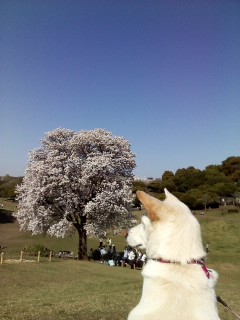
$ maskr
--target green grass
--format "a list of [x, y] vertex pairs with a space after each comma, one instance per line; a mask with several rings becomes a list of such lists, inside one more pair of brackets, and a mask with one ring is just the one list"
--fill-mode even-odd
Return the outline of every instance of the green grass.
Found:
[[[128, 312], [137, 304], [141, 295], [142, 279], [140, 270], [133, 270], [129, 268], [111, 267], [94, 262], [55, 259], [50, 263], [47, 259], [43, 259], [38, 263], [25, 263], [11, 264], [5, 263], [0, 266], [0, 320], [27, 320], [56, 320], [94, 320], [116, 320], [127, 319]], [[207, 266], [216, 269], [220, 275], [216, 290], [219, 295], [226, 301], [233, 310], [240, 314], [240, 214], [222, 214], [218, 210], [207, 212], [206, 216], [196, 216], [201, 224], [204, 243], [209, 242], [210, 251], [207, 260]], [[77, 252], [77, 235], [63, 239], [59, 239], [42, 236], [31, 236], [30, 233], [20, 232], [17, 222], [11, 223], [6, 222], [11, 210], [16, 210], [16, 204], [4, 201], [4, 209], [0, 211], [0, 218], [5, 215], [5, 223], [0, 223], [0, 245], [6, 246], [5, 252], [6, 258], [19, 257], [20, 250], [27, 245], [42, 244], [52, 250], [69, 250]], [[112, 237], [113, 242], [119, 251], [123, 249], [126, 243], [123, 235]], [[218, 305], [221, 320], [234, 320], [234, 316], [222, 306]], [[92, 239], [87, 246], [95, 248], [98, 246], [98, 239]], [[142, 212], [136, 212], [140, 217]]]
[[133, 302], [138, 300], [140, 292], [139, 288], [140, 280], [140, 272], [138, 271], [117, 267], [110, 267], [96, 263], [65, 260], [60, 262], [27, 264], [11, 265], [2, 265], [0, 269], [1, 281], [1, 287], [5, 289], [0, 294], [1, 299], [0, 318], [4, 319], [65, 319], [126, 319], [128, 311], [132, 308]]
[[[16, 265], [10, 264], [5, 264], [0, 267], [0, 282], [1, 288], [0, 299], [1, 303], [0, 314], [0, 319], [27, 320], [33, 319], [40, 320], [44, 319], [49, 320], [60, 319], [64, 320], [69, 319], [95, 320], [126, 319], [128, 313], [139, 300], [141, 293], [142, 278], [139, 270], [132, 270], [128, 268], [112, 267], [92, 262], [82, 262], [70, 260], [60, 261], [61, 262], [24, 263]], [[218, 286], [218, 294], [234, 309], [239, 312], [239, 269], [230, 264], [217, 265], [210, 266], [217, 268], [218, 266], [221, 277]], [[222, 320], [234, 319], [231, 314], [219, 305], [220, 316]]]

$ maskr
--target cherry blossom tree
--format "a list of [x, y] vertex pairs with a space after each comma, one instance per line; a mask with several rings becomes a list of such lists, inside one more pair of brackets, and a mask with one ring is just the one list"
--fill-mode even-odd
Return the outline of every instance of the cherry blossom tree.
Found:
[[41, 147], [30, 152], [29, 162], [27, 166], [22, 184], [17, 187], [19, 206], [16, 214], [21, 230], [31, 231], [33, 234], [46, 233], [52, 236], [62, 237], [76, 229], [79, 236], [78, 259], [84, 259], [87, 255], [87, 237], [102, 237], [107, 230], [111, 228], [117, 231], [126, 227], [131, 217], [129, 210], [132, 200], [132, 171], [135, 166], [135, 157], [128, 142], [121, 137], [117, 137], [102, 129], [76, 132], [65, 129], [57, 129], [46, 134], [41, 141]]

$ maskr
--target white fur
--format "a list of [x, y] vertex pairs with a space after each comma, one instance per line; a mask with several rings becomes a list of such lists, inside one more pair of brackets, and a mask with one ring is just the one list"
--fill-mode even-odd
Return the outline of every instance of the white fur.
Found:
[[[218, 276], [214, 270], [210, 270], [210, 278], [208, 278], [202, 269], [201, 265], [189, 263], [194, 259], [198, 260], [206, 256], [203, 248], [199, 224], [186, 205], [181, 202], [174, 196], [165, 189], [166, 198], [163, 202], [143, 192], [138, 192], [138, 196], [143, 205], [146, 209], [150, 218], [143, 216], [141, 224], [129, 230], [127, 241], [130, 246], [139, 246], [146, 249], [148, 261], [142, 272], [143, 280], [142, 296], [140, 302], [129, 314], [128, 320], [219, 320], [214, 289]], [[171, 261], [173, 263], [164, 263], [153, 260], [160, 258]]]

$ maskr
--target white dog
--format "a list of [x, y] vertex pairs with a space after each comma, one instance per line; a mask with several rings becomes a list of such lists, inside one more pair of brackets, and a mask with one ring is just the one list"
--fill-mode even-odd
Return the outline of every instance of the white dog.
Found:
[[142, 296], [140, 302], [129, 314], [128, 320], [219, 320], [214, 289], [218, 276], [214, 270], [207, 269], [204, 263], [204, 259], [206, 254], [203, 248], [201, 237], [200, 226], [196, 218], [192, 214], [188, 207], [165, 189], [166, 200], [161, 201], [149, 195], [142, 191], [137, 191], [137, 196], [145, 208], [148, 216], [143, 216], [141, 224], [129, 230], [127, 241], [130, 246], [134, 247], [138, 247], [146, 249], [148, 260], [142, 272], [143, 280]]

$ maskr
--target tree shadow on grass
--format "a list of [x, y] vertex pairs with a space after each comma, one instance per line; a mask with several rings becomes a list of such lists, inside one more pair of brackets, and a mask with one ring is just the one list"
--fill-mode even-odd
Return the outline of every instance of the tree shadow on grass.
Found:
[[0, 224], [13, 223], [15, 222], [16, 218], [12, 215], [13, 211], [10, 210], [0, 209]]

